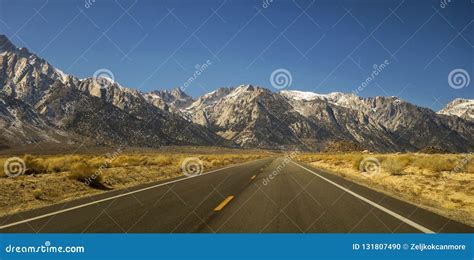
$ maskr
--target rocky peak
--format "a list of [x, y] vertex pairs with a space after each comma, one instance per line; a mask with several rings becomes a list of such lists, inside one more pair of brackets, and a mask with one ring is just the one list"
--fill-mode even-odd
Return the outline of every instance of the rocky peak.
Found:
[[184, 101], [188, 101], [193, 99], [191, 97], [181, 90], [181, 88], [177, 87], [171, 90], [165, 89], [164, 90], [152, 91], [151, 94], [154, 94], [159, 96], [166, 102]]
[[185, 98], [190, 97], [179, 87], [177, 87], [173, 89], [170, 92], [170, 94], [176, 98]]
[[461, 117], [462, 118], [470, 121], [474, 121], [474, 99], [468, 99], [458, 98], [456, 99], [455, 99], [451, 102], [444, 108], [442, 110], [438, 111], [438, 114], [442, 114], [444, 115]]
[[179, 112], [180, 110], [190, 106], [194, 101], [192, 97], [187, 95], [181, 88], [177, 87], [169, 91], [168, 89], [162, 90], [154, 91], [145, 94], [145, 97], [152, 103], [156, 106], [166, 110], [170, 110], [174, 112]]

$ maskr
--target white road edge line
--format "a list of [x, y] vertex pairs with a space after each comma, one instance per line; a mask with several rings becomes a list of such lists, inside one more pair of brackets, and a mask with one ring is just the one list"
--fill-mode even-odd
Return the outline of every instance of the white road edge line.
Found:
[[126, 196], [148, 190], [167, 185], [198, 177], [206, 175], [211, 173], [220, 171], [244, 165], [245, 164], [262, 160], [264, 159], [259, 159], [242, 163], [214, 170], [198, 175], [192, 176], [163, 183], [137, 190], [136, 190], [110, 197], [83, 204], [57, 211], [51, 212], [46, 214], [16, 222], [0, 226], [0, 230], [3, 229], [25, 223], [40, 219], [59, 214], [74, 210], [92, 205], [97, 204], [114, 199]]
[[373, 206], [394, 217], [407, 224], [420, 231], [424, 233], [436, 233], [431, 230], [421, 225], [416, 223], [411, 220], [404, 217], [368, 199], [342, 186], [330, 180], [311, 170], [293, 161], [291, 161], [295, 164], [313, 174], [320, 178], [341, 189], [346, 192], [363, 201]]

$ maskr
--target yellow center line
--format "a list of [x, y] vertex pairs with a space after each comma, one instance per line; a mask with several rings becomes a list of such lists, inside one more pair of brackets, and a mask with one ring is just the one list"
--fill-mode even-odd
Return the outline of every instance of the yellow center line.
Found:
[[220, 211], [235, 197], [231, 195], [232, 196], [229, 196], [223, 201], [215, 208], [214, 207], [214, 211]]
[[252, 180], [256, 178], [256, 175], [253, 175], [250, 179]]

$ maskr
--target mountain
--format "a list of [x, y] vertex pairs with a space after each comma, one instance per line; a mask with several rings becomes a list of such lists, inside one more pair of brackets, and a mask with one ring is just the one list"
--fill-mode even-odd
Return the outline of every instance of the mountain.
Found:
[[0, 134], [0, 148], [24, 144], [40, 143], [100, 145], [107, 146], [136, 146], [157, 147], [165, 145], [201, 145], [252, 148], [321, 150], [334, 151], [341, 148], [387, 152], [392, 151], [417, 151], [429, 147], [440, 150], [455, 152], [468, 152], [474, 150], [474, 123], [472, 119], [472, 100], [455, 100], [439, 113], [409, 103], [396, 97], [378, 97], [364, 98], [351, 94], [337, 92], [326, 94], [289, 90], [274, 92], [260, 86], [246, 85], [230, 88], [221, 88], [195, 99], [185, 93], [179, 88], [144, 93], [134, 89], [125, 87], [110, 79], [100, 78], [102, 85], [94, 78], [79, 79], [63, 72], [24, 48], [17, 48], [4, 36], [0, 36], [0, 124], [4, 130]]
[[[302, 139], [309, 139], [305, 141], [313, 142], [319, 137], [323, 138], [331, 134], [324, 129], [320, 129], [313, 123], [293, 109], [289, 103], [282, 96], [267, 89], [250, 85], [243, 85], [236, 88], [227, 88], [219, 89], [198, 99], [189, 107], [183, 110], [194, 122], [205, 126], [222, 137], [244, 147], [277, 148], [282, 146], [289, 147], [299, 147], [306, 146]], [[306, 148], [311, 149], [317, 146], [313, 143]]]
[[439, 111], [438, 110], [438, 114], [454, 116], [458, 116], [459, 117], [470, 121], [474, 121], [474, 100], [472, 99], [464, 99], [458, 98], [449, 103], [446, 107]]
[[0, 93], [0, 125], [2, 129], [2, 132], [0, 136], [0, 147], [4, 148], [22, 143], [25, 144], [30, 144], [42, 142], [59, 143], [68, 141], [68, 133], [56, 128], [41, 117], [33, 107], [22, 101]]
[[261, 147], [296, 146], [306, 149], [319, 150], [340, 141], [353, 143], [370, 150], [381, 151], [416, 151], [428, 146], [443, 146], [450, 151], [471, 151], [474, 145], [471, 137], [474, 129], [471, 123], [455, 117], [441, 117], [429, 109], [419, 107], [394, 97], [361, 98], [353, 94], [335, 93], [324, 95], [310, 92], [294, 91], [284, 91], [274, 93], [266, 89], [249, 85], [243, 85], [236, 88], [226, 88], [215, 91], [200, 98], [184, 111], [192, 118], [193, 122], [206, 126], [224, 138], [232, 140], [242, 146]]
[[[230, 145], [227, 141], [210, 131], [205, 127], [192, 123], [180, 116], [164, 109], [158, 103], [147, 99], [145, 94], [133, 89], [123, 87], [115, 82], [101, 87], [93, 78], [89, 78], [81, 80], [63, 73], [44, 60], [31, 53], [26, 48], [17, 48], [4, 36], [0, 36], [0, 94], [0, 123], [4, 125], [6, 130], [0, 134], [0, 144], [7, 145], [17, 144], [61, 142], [65, 140], [74, 143], [86, 141], [91, 144], [98, 145], [117, 145], [157, 147], [163, 145]], [[55, 138], [57, 134], [61, 135], [63, 139]], [[173, 101], [166, 98], [167, 103]], [[166, 104], [165, 100], [160, 103]], [[171, 96], [177, 94], [173, 92]]]
[[172, 110], [177, 111], [183, 108], [187, 107], [194, 101], [192, 97], [189, 96], [181, 90], [182, 89], [178, 87], [174, 89], [170, 91], [171, 90], [165, 90], [153, 91], [148, 95], [156, 95], [160, 97], [165, 103], [169, 105]]

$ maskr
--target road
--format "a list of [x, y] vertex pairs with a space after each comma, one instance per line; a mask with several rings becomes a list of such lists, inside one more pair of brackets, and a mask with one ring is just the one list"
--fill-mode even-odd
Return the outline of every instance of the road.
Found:
[[446, 218], [410, 204], [393, 198], [304, 164], [287, 160], [283, 157], [263, 159], [225, 168], [190, 178], [180, 178], [136, 187], [132, 189], [109, 192], [94, 196], [0, 218], [0, 233], [21, 232], [31, 232], [54, 233], [58, 232], [79, 233], [137, 232], [184, 233], [193, 232], [224, 233], [233, 232], [310, 233], [409, 233], [473, 232], [474, 228]]

